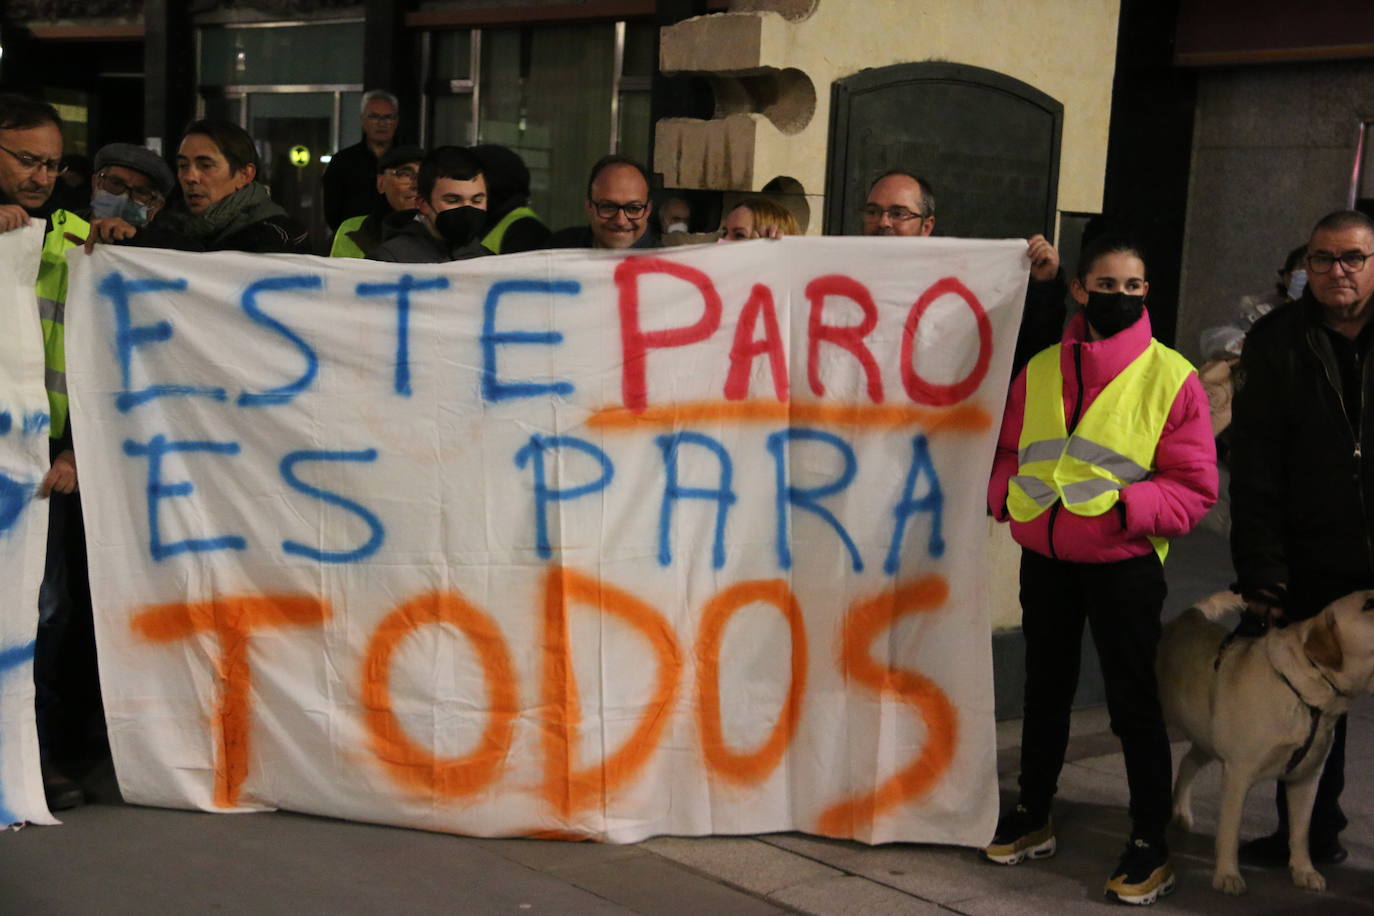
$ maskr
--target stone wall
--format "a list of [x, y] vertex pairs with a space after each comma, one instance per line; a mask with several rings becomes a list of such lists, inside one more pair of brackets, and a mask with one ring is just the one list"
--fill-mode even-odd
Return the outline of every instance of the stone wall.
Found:
[[1118, 0], [1057, 0], [1053, 3], [1027, 3], [1016, 0], [922, 0], [916, 3], [875, 0], [735, 0], [729, 12], [695, 18], [663, 29], [659, 67], [667, 73], [694, 73], [711, 80], [717, 96], [715, 120], [667, 119], [658, 123], [654, 170], [664, 173], [666, 186], [744, 192], [759, 191], [771, 182], [791, 187], [810, 211], [809, 232], [820, 232], [832, 81], [868, 68], [915, 61], [948, 61], [996, 70], [1027, 83], [1059, 100], [1065, 106], [1058, 209], [1096, 213], [1101, 207], [1119, 8]]
[[1326, 213], [1346, 206], [1361, 118], [1374, 119], [1374, 61], [1341, 61], [1310, 64], [1267, 65], [1204, 71], [1199, 80], [1177, 338], [1178, 349], [1195, 360], [1200, 357], [1199, 332], [1234, 318], [1239, 297], [1272, 290], [1277, 269], [1290, 249], [1306, 241], [1312, 225]]

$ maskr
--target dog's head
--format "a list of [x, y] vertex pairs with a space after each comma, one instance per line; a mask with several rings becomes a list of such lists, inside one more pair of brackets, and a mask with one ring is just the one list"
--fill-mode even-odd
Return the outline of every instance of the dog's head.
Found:
[[1346, 693], [1374, 692], [1374, 589], [1352, 593], [1335, 601], [1313, 619], [1303, 639], [1303, 650], [1309, 659], [1326, 673], [1330, 680]]

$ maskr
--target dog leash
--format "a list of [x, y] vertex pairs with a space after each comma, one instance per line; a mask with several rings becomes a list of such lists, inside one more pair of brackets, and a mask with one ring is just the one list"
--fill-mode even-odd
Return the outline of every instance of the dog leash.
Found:
[[1308, 703], [1284, 674], [1275, 668], [1274, 671], [1285, 685], [1291, 690], [1302, 705], [1308, 710], [1310, 717], [1309, 731], [1303, 744], [1294, 751], [1281, 775], [1287, 776], [1299, 766], [1310, 750], [1315, 740], [1321, 713], [1319, 708]]
[[[1291, 755], [1281, 776], [1286, 776], [1293, 772], [1302, 762], [1311, 749], [1316, 736], [1321, 714], [1321, 710], [1307, 702], [1293, 684], [1278, 669], [1273, 669], [1280, 679], [1290, 690], [1309, 713], [1310, 719], [1309, 729], [1305, 741]], [[1240, 634], [1237, 630], [1227, 634], [1220, 643], [1214, 662], [1214, 671], [1219, 671], [1224, 654]], [[1346, 695], [1334, 686], [1320, 669], [1304, 652], [1304, 657], [1335, 692], [1339, 695]]]

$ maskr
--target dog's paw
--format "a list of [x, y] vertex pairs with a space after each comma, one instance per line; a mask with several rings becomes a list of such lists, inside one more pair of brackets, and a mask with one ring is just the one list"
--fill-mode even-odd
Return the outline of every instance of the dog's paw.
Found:
[[1214, 889], [1230, 895], [1240, 895], [1246, 892], [1246, 883], [1239, 873], [1228, 873], [1216, 872], [1213, 878], [1212, 885]]
[[1290, 869], [1294, 884], [1301, 889], [1312, 891], [1323, 891], [1327, 888], [1324, 877], [1314, 869], [1310, 868], [1301, 869], [1294, 867]]
[[1193, 833], [1194, 819], [1191, 810], [1184, 810], [1176, 809], [1173, 813], [1173, 822], [1186, 832]]

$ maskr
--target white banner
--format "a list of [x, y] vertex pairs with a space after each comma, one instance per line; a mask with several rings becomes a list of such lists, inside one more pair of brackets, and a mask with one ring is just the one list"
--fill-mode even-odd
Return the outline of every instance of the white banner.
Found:
[[35, 725], [34, 648], [38, 617], [38, 595], [43, 576], [47, 533], [47, 503], [36, 498], [37, 489], [48, 469], [49, 409], [44, 383], [44, 350], [34, 289], [44, 232], [41, 221], [26, 228], [0, 234], [0, 560], [0, 704], [0, 826], [23, 822], [55, 824], [44, 799]]
[[982, 554], [985, 492], [1027, 277], [1025, 242], [802, 238], [640, 253], [542, 252], [438, 265], [106, 248], [69, 255], [68, 357], [106, 714], [121, 789], [130, 802], [214, 810], [284, 809], [467, 834], [590, 837], [624, 843], [657, 834], [724, 834], [798, 830], [863, 840], [983, 844], [992, 833], [997, 803], [990, 640]]

